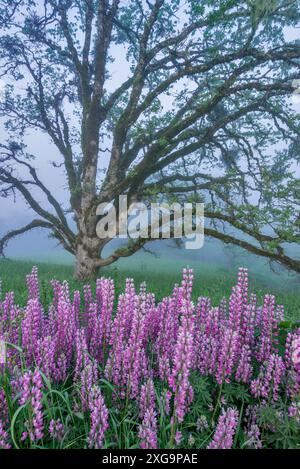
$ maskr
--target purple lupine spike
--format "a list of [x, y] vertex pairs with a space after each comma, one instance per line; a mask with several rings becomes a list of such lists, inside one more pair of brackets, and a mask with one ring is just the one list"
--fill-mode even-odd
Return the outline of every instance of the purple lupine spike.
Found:
[[33, 442], [37, 441], [43, 438], [43, 432], [44, 428], [42, 406], [42, 391], [43, 387], [42, 378], [39, 371], [37, 369], [33, 372], [29, 371], [25, 373], [22, 379], [22, 389], [20, 397], [20, 405], [24, 405], [27, 404], [30, 408], [31, 420], [26, 422], [27, 429], [26, 436], [29, 436], [30, 440]]
[[88, 363], [89, 361], [88, 352], [88, 348], [86, 338], [86, 332], [84, 328], [82, 328], [76, 331], [75, 342], [75, 361], [74, 378], [74, 382], [77, 382], [80, 377], [82, 371]]
[[294, 368], [300, 376], [300, 335], [296, 335], [298, 336], [294, 337], [291, 345], [291, 352], [292, 350], [291, 356], [291, 360]]
[[75, 321], [76, 327], [77, 328], [79, 327], [80, 321], [80, 314], [81, 300], [81, 296], [80, 292], [76, 290], [73, 295], [73, 313]]
[[249, 303], [244, 309], [244, 314], [242, 318], [241, 333], [241, 345], [244, 344], [253, 347], [255, 342], [255, 326], [256, 318], [257, 304], [257, 300], [255, 295], [251, 294]]
[[182, 285], [183, 294], [185, 299], [189, 301], [191, 300], [192, 291], [193, 285], [193, 277], [194, 279], [193, 269], [188, 268], [184, 268], [183, 271], [183, 277], [181, 287]]
[[1, 389], [0, 392], [0, 421], [2, 421], [3, 425], [7, 425], [9, 421], [9, 412], [8, 405], [5, 393], [3, 389]]
[[101, 333], [102, 351], [101, 356], [102, 360], [104, 359], [108, 346], [110, 338], [111, 328], [111, 324], [114, 301], [114, 283], [112, 279], [101, 278], [101, 279], [97, 281], [97, 302], [99, 311], [99, 315], [101, 326]]
[[251, 381], [251, 390], [252, 394], [256, 397], [261, 397], [265, 398], [272, 397], [273, 401], [278, 401], [278, 394], [280, 385], [284, 374], [285, 368], [284, 363], [281, 357], [275, 354], [271, 354], [268, 360], [261, 366], [259, 375], [257, 379]]
[[39, 299], [39, 293], [38, 274], [38, 268], [34, 265], [30, 274], [26, 276], [26, 279], [28, 291], [28, 299], [30, 300]]
[[[174, 315], [174, 304], [172, 304], [169, 298], [164, 298], [158, 306], [157, 310], [159, 321], [155, 343], [154, 347], [158, 356], [159, 361], [163, 360], [166, 364], [171, 360], [173, 355], [177, 337], [177, 325], [176, 323], [178, 320], [176, 311]], [[164, 379], [162, 375], [160, 379]]]
[[66, 359], [67, 365], [68, 367], [71, 361], [73, 345], [75, 330], [75, 323], [72, 306], [70, 302], [66, 300], [63, 290], [61, 292], [61, 297], [58, 304], [56, 321], [57, 321], [56, 341], [57, 345], [57, 352], [63, 353]]
[[213, 439], [209, 445], [208, 445], [207, 449], [231, 449], [233, 442], [233, 438], [235, 434], [238, 421], [239, 414], [237, 410], [232, 408], [229, 408], [225, 411], [222, 409], [217, 425]]
[[93, 297], [91, 287], [90, 285], [84, 285], [83, 289], [84, 307], [84, 315], [83, 313], [84, 323], [85, 325], [88, 324], [88, 320], [90, 308], [90, 304], [93, 303]]
[[209, 311], [211, 308], [211, 300], [208, 298], [204, 297], [200, 297], [199, 296], [198, 301], [196, 308], [196, 312], [195, 317], [196, 315], [196, 320], [197, 330], [198, 330], [202, 329], [202, 325], [204, 325]]
[[49, 425], [49, 433], [54, 440], [60, 441], [63, 439], [65, 432], [65, 428], [63, 424], [60, 419], [55, 419], [57, 420], [51, 419]]
[[56, 345], [55, 340], [53, 340], [51, 336], [46, 336], [38, 340], [37, 347], [36, 363], [40, 370], [49, 378], [55, 381], [56, 373], [55, 359]]
[[125, 338], [128, 340], [131, 332], [132, 324], [135, 308], [136, 296], [134, 284], [134, 280], [132, 279], [126, 279], [125, 292], [125, 304], [126, 304], [124, 313], [125, 313], [126, 318], [125, 323]]
[[25, 313], [24, 318], [22, 322], [22, 347], [24, 351], [28, 365], [34, 361], [38, 354], [38, 341], [41, 335], [43, 327], [43, 312], [39, 300], [35, 298], [28, 301], [27, 306], [25, 309]]
[[105, 404], [100, 388], [96, 386], [94, 386], [91, 391], [89, 402], [89, 408], [91, 417], [91, 426], [89, 434], [88, 439], [89, 448], [102, 449], [106, 430], [109, 428], [108, 418], [109, 418], [108, 410]]
[[122, 380], [123, 384], [126, 388], [126, 395], [130, 395], [134, 399], [138, 394], [140, 381], [143, 376], [145, 376], [145, 371], [142, 366], [145, 352], [143, 348], [143, 344], [145, 329], [145, 318], [144, 303], [140, 301], [139, 297], [136, 295], [132, 320], [132, 327], [128, 343], [123, 353], [122, 371], [123, 375]]
[[0, 449], [11, 449], [11, 445], [9, 442], [9, 435], [5, 428], [4, 422], [0, 419]]
[[138, 435], [141, 440], [140, 445], [141, 449], [157, 449], [157, 423], [156, 414], [154, 410], [151, 408], [147, 409], [142, 423], [139, 427]]
[[248, 304], [248, 273], [247, 269], [240, 268], [238, 274], [238, 282], [236, 286], [232, 290], [232, 294], [230, 298], [229, 305], [229, 319], [230, 327], [234, 330], [239, 332], [244, 314]]
[[54, 279], [50, 281], [53, 291], [53, 299], [52, 304], [54, 309], [57, 309], [58, 303], [60, 298], [61, 286], [60, 282], [57, 280]]
[[11, 318], [11, 312], [14, 306], [14, 292], [6, 292], [4, 300], [1, 305], [2, 313], [1, 317], [2, 327], [5, 326], [5, 322], [10, 322]]
[[223, 381], [228, 382], [232, 373], [237, 360], [239, 347], [239, 337], [236, 331], [230, 328], [226, 327], [223, 331], [220, 347], [220, 352], [218, 358], [217, 368], [216, 373], [216, 380], [220, 385]]
[[155, 393], [154, 384], [152, 379], [148, 379], [146, 383], [142, 385], [140, 394], [139, 405], [139, 414], [141, 419], [143, 419], [145, 415], [147, 409], [152, 408], [150, 409], [155, 409]]
[[241, 351], [237, 368], [235, 376], [235, 378], [237, 382], [241, 382], [248, 383], [251, 378], [253, 370], [253, 368], [251, 364], [251, 350], [249, 346], [247, 345], [243, 345]]
[[89, 353], [98, 361], [102, 361], [103, 355], [102, 350], [103, 328], [103, 324], [100, 317], [98, 313], [98, 308], [97, 303], [90, 303], [89, 307], [88, 318], [87, 333]]
[[188, 398], [190, 385], [189, 380], [189, 376], [192, 365], [193, 355], [194, 351], [193, 344], [193, 322], [186, 316], [182, 316], [182, 323], [179, 332], [173, 359], [173, 366], [169, 380], [169, 385], [174, 394], [174, 414], [180, 424], [183, 420], [188, 407]]
[[271, 356], [272, 350], [274, 334], [277, 335], [277, 320], [275, 311], [275, 297], [272, 295], [265, 295], [264, 302], [262, 310], [261, 319], [261, 325], [260, 323], [261, 332], [259, 340], [257, 358], [260, 363], [265, 362]]
[[91, 393], [93, 386], [97, 383], [98, 377], [98, 370], [97, 363], [89, 360], [84, 368], [81, 373], [80, 380], [80, 389], [81, 407], [84, 412], [89, 409], [89, 401]]

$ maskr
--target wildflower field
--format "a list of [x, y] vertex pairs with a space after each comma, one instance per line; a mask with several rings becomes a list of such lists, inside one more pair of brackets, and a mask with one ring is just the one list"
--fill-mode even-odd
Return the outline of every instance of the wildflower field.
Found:
[[10, 279], [4, 279], [0, 301], [0, 436], [0, 448], [108, 448], [113, 449], [218, 448], [299, 448], [300, 424], [299, 386], [300, 382], [300, 329], [295, 317], [284, 318], [284, 308], [271, 294], [257, 295], [249, 291], [247, 270], [240, 268], [236, 283], [226, 299], [196, 295], [192, 269], [184, 269], [181, 281], [162, 296], [144, 284], [127, 279], [122, 290], [111, 277], [102, 277], [78, 290], [71, 282], [58, 280], [39, 281], [38, 270], [34, 267], [15, 291], [9, 291]]

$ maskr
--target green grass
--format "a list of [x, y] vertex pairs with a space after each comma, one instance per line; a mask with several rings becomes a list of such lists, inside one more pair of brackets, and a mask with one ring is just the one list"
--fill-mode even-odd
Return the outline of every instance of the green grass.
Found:
[[[123, 291], [126, 277], [134, 277], [137, 288], [141, 282], [146, 281], [149, 291], [154, 291], [158, 299], [168, 296], [174, 284], [181, 282], [181, 271], [185, 264], [176, 260], [154, 259], [149, 262], [129, 262], [121, 264], [117, 267], [111, 266], [102, 270], [98, 275], [110, 276], [115, 279], [116, 295]], [[39, 263], [27, 261], [9, 260], [0, 260], [0, 278], [3, 284], [3, 291], [14, 291], [17, 304], [24, 306], [27, 296], [25, 277], [30, 271], [33, 265], [38, 265], [42, 302], [46, 306], [51, 302], [51, 286], [49, 282], [52, 278], [69, 281], [71, 290], [82, 289], [82, 285], [73, 279], [73, 266], [64, 264]], [[228, 298], [232, 287], [236, 284], [237, 271], [213, 266], [202, 262], [199, 266], [193, 266], [195, 270], [195, 277], [193, 295], [195, 300], [200, 296], [208, 296], [212, 298], [213, 305], [217, 305], [224, 296]], [[286, 280], [272, 282], [265, 276], [261, 276], [249, 269], [250, 281], [250, 291], [256, 293], [261, 301], [264, 294], [269, 293], [276, 295], [277, 304], [283, 304], [285, 308], [286, 319], [296, 320], [300, 319], [300, 296], [298, 288], [294, 285], [290, 285]]]

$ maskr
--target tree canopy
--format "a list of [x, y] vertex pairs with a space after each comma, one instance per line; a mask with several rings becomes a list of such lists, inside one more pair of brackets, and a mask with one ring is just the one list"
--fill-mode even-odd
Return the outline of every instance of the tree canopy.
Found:
[[[300, 144], [300, 117], [295, 104], [296, 84], [300, 77], [300, 42], [296, 35], [300, 17], [300, 6], [298, 0], [217, 0], [109, 0], [1, 0], [0, 5], [0, 77], [6, 84], [4, 96], [0, 103], [0, 116], [5, 128], [6, 138], [0, 143], [0, 192], [3, 197], [22, 195], [36, 215], [27, 225], [7, 233], [0, 242], [1, 253], [9, 239], [37, 227], [48, 229], [63, 246], [77, 257], [76, 277], [86, 278], [100, 266], [108, 264], [139, 249], [147, 240], [139, 239], [103, 258], [100, 253], [109, 240], [98, 240], [95, 230], [97, 204], [106, 201], [116, 201], [120, 194], [127, 194], [130, 200], [200, 201], [205, 203], [206, 235], [239, 246], [300, 273], [300, 262], [290, 248], [300, 240], [299, 205], [300, 184], [297, 175]], [[68, 207], [63, 205], [40, 178], [35, 163], [42, 155], [31, 155], [26, 145], [26, 135], [34, 130], [46, 134], [59, 151], [64, 169], [70, 197]], [[72, 212], [77, 229], [72, 230], [67, 215]], [[47, 199], [47, 207], [40, 202], [39, 192]], [[116, 77], [116, 66], [121, 69]]]

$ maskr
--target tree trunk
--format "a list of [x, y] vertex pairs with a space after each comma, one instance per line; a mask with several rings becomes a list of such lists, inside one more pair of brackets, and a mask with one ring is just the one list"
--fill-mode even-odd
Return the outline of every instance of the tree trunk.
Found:
[[84, 281], [92, 279], [96, 277], [98, 269], [97, 262], [97, 258], [91, 256], [91, 254], [88, 250], [86, 244], [80, 243], [77, 248], [76, 257], [74, 276], [75, 280]]
[[[79, 230], [76, 242], [76, 257], [74, 274], [74, 278], [79, 281], [87, 281], [96, 277], [99, 265], [100, 254], [105, 244], [105, 240], [101, 239], [96, 236], [96, 224], [97, 220], [94, 214], [86, 217], [81, 214], [77, 217], [77, 221]], [[88, 211], [88, 202], [85, 200], [84, 210], [81, 211], [85, 215]]]

